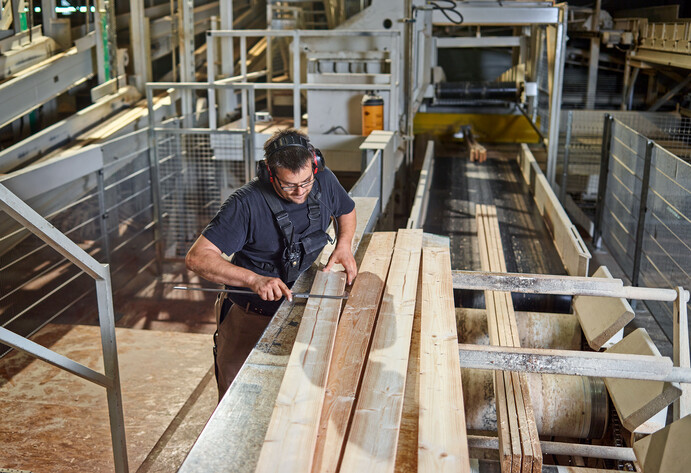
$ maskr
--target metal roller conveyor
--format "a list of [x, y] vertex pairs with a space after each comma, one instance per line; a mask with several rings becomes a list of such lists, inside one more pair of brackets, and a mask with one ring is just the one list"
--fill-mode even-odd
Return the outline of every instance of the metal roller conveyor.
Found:
[[435, 101], [466, 101], [470, 100], [483, 101], [498, 101], [515, 102], [519, 100], [520, 96], [520, 88], [513, 82], [441, 82], [435, 85]]

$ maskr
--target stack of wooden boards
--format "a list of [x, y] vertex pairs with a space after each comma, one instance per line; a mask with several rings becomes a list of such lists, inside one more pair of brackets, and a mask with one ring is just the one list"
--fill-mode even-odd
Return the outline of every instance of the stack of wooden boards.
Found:
[[470, 154], [470, 161], [473, 162], [477, 161], [481, 163], [485, 161], [487, 157], [487, 153], [486, 148], [479, 143], [473, 133], [470, 125], [464, 125], [462, 128], [465, 140], [467, 146]]
[[[421, 230], [400, 230], [396, 233], [374, 233], [359, 269], [359, 273], [341, 313], [339, 300], [311, 298], [307, 303], [274, 409], [258, 462], [257, 471], [344, 472], [409, 471], [412, 465], [420, 471], [470, 471], [466, 434], [449, 253], [448, 247], [423, 247]], [[342, 294], [345, 283], [343, 274], [319, 272], [312, 287], [312, 293]], [[411, 449], [411, 440], [417, 444]]]
[[[542, 471], [542, 455], [526, 373], [494, 371], [494, 382], [501, 466], [501, 472], [538, 473]], [[490, 340], [491, 345], [500, 346], [519, 347], [520, 343], [511, 294], [507, 292], [486, 290], [485, 301]], [[495, 206], [477, 205], [476, 213], [481, 264], [483, 271], [506, 272], [505, 259], [500, 236], [496, 210]]]

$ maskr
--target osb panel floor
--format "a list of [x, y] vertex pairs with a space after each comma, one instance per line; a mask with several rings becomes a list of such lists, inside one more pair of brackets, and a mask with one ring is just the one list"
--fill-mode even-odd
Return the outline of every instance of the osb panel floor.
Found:
[[[105, 389], [15, 351], [3, 358], [0, 367], [0, 467], [42, 472], [99, 472], [114, 471]], [[137, 330], [116, 328], [130, 471], [164, 471], [175, 471], [175, 467], [156, 462], [164, 443], [173, 449], [172, 459], [166, 460], [179, 464], [189, 448], [191, 439], [181, 439], [178, 430], [193, 424], [197, 435], [216, 404], [210, 336], [202, 334]], [[99, 328], [91, 326], [54, 325], [43, 328], [32, 340], [97, 371], [103, 371]]]

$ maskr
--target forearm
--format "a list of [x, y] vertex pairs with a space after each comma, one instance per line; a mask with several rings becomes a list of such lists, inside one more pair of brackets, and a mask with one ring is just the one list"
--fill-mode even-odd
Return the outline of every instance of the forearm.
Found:
[[337, 217], [338, 226], [337, 247], [344, 247], [352, 251], [352, 243], [357, 224], [356, 215], [356, 210], [354, 209], [349, 213]]
[[244, 287], [250, 287], [257, 274], [247, 269], [238, 266], [231, 263], [219, 255], [211, 254], [195, 254], [191, 252], [186, 259], [186, 267], [203, 278], [211, 282], [233, 286]]

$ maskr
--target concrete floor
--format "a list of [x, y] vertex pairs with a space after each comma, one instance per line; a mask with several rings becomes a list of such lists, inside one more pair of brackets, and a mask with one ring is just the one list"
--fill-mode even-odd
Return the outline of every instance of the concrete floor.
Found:
[[[177, 265], [160, 278], [143, 277], [129, 285], [126, 297], [119, 296], [115, 309], [119, 319], [116, 328], [130, 472], [176, 472], [217, 404], [217, 393], [213, 370], [212, 337], [215, 323], [212, 312], [213, 294], [172, 290], [174, 282], [198, 283], [194, 275], [188, 274]], [[0, 467], [39, 472], [114, 471], [105, 389], [14, 350], [0, 360]], [[38, 343], [98, 371], [103, 371], [99, 330], [94, 323], [94, 310], [68, 314], [40, 330], [32, 339]]]

